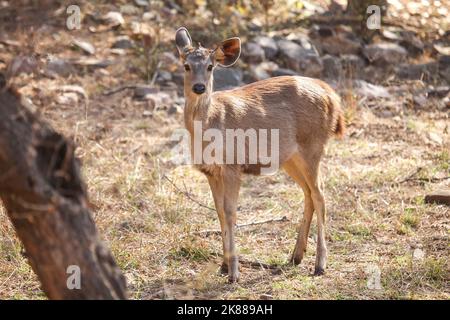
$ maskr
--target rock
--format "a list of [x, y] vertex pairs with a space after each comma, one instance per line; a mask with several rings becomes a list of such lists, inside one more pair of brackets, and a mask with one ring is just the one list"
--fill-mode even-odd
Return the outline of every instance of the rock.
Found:
[[387, 110], [383, 110], [379, 113], [379, 117], [384, 118], [392, 118], [394, 115], [392, 111]]
[[310, 50], [317, 51], [311, 41], [308, 35], [301, 33], [290, 33], [286, 38], [286, 40], [291, 41], [297, 44], [301, 47], [306, 50]]
[[300, 75], [296, 72], [290, 69], [282, 68], [278, 68], [272, 72], [272, 76], [297, 76]]
[[261, 46], [254, 42], [250, 42], [245, 45], [244, 50], [244, 56], [246, 61], [252, 64], [254, 64], [262, 62], [265, 58], [265, 53]]
[[252, 32], [259, 33], [263, 28], [263, 24], [257, 18], [253, 18], [247, 25], [248, 30]]
[[448, 206], [450, 206], [450, 190], [448, 189], [446, 190], [438, 190], [426, 195], [424, 199], [425, 203], [436, 204], [444, 204]]
[[265, 57], [270, 60], [274, 59], [278, 53], [278, 47], [276, 42], [273, 38], [265, 36], [259, 36], [253, 39], [253, 41], [261, 47], [264, 51]]
[[55, 88], [54, 89], [54, 90], [63, 92], [65, 93], [70, 92], [75, 93], [84, 98], [84, 99], [88, 99], [88, 96], [86, 92], [83, 87], [76, 85], [63, 85]]
[[346, 54], [341, 56], [341, 63], [344, 70], [346, 72], [352, 76], [358, 78], [359, 76], [362, 72], [365, 66], [365, 61], [357, 55], [350, 54]]
[[180, 96], [182, 97], [176, 97], [174, 101], [174, 103], [181, 107], [184, 107], [185, 103], [185, 101], [186, 101], [184, 97]]
[[172, 80], [172, 73], [169, 72], [164, 70], [158, 70], [157, 73], [158, 73], [157, 77], [157, 81], [160, 82], [167, 82]]
[[353, 83], [355, 92], [360, 96], [363, 96], [371, 98], [387, 98], [391, 97], [391, 95], [388, 90], [384, 87], [377, 85], [372, 84], [367, 82], [363, 80], [354, 80]]
[[149, 110], [144, 110], [146, 111], [143, 111], [142, 115], [143, 117], [147, 117], [149, 118], [153, 117], [153, 112]]
[[441, 136], [434, 132], [430, 131], [427, 133], [427, 137], [431, 143], [437, 145], [441, 145], [443, 144], [443, 140]]
[[63, 85], [61, 86], [53, 87], [50, 89], [58, 92], [62, 92], [62, 94], [57, 97], [56, 102], [59, 104], [70, 105], [74, 105], [78, 104], [79, 100], [79, 96], [86, 100], [88, 99], [88, 96], [86, 92], [83, 87], [76, 85]]
[[143, 100], [147, 100], [156, 109], [163, 109], [172, 104], [172, 99], [170, 95], [166, 92], [159, 92], [155, 93], [151, 93], [147, 94], [143, 97]]
[[124, 50], [126, 49], [115, 48], [111, 48], [113, 49], [110, 49], [110, 53], [120, 56], [126, 55], [128, 53]]
[[47, 72], [50, 76], [55, 76], [57, 75], [63, 77], [67, 77], [75, 71], [73, 65], [69, 62], [63, 59], [58, 58], [56, 57], [50, 56], [48, 61], [46, 70]]
[[286, 40], [279, 40], [277, 44], [279, 48], [281, 57], [289, 68], [299, 72], [307, 76], [315, 77], [319, 77], [323, 69], [323, 65], [321, 60], [318, 54], [315, 50], [310, 50], [304, 48], [298, 44], [292, 41]]
[[259, 66], [264, 70], [270, 74], [272, 74], [275, 70], [279, 69], [279, 65], [274, 62], [270, 61], [263, 61]]
[[149, 5], [149, 0], [136, 0], [134, 1], [136, 5], [144, 7], [148, 7]]
[[446, 45], [441, 43], [437, 43], [433, 45], [434, 50], [438, 53], [442, 55], [450, 55], [450, 46], [444, 46]]
[[18, 75], [22, 73], [26, 74], [30, 74], [36, 72], [38, 69], [38, 65], [36, 59], [32, 56], [20, 55], [15, 57], [14, 57], [10, 63], [9, 67], [9, 73], [12, 75]]
[[304, 55], [308, 50], [303, 49], [301, 46], [296, 43], [292, 41], [286, 40], [281, 40], [277, 41], [278, 49], [279, 47], [281, 57], [287, 60], [287, 63], [293, 65], [294, 65], [295, 68], [299, 63], [299, 59], [300, 61]]
[[416, 96], [414, 96], [413, 99], [414, 104], [416, 108], [422, 109], [426, 106], [427, 102], [427, 98], [422, 94]]
[[299, 71], [306, 76], [313, 77], [320, 77], [321, 74], [323, 69], [323, 64], [318, 54], [316, 53], [309, 53], [304, 56], [304, 61], [303, 59], [300, 63], [300, 69]]
[[396, 68], [396, 72], [397, 76], [401, 79], [416, 80], [428, 80], [432, 79], [437, 76], [439, 71], [439, 67], [438, 63], [434, 62], [422, 64], [402, 64]]
[[446, 96], [448, 97], [445, 97], [442, 101], [443, 104], [446, 109], [450, 110], [450, 96]]
[[120, 6], [120, 12], [125, 15], [135, 15], [139, 14], [140, 9], [136, 7], [136, 6], [128, 4], [125, 4]]
[[139, 100], [144, 99], [147, 94], [153, 94], [159, 91], [158, 90], [158, 89], [154, 87], [146, 85], [139, 85], [141, 86], [136, 86], [134, 90], [134, 98]]
[[250, 76], [252, 81], [257, 81], [269, 78], [271, 77], [269, 73], [264, 69], [264, 66], [258, 65], [251, 65], [249, 69]]
[[238, 86], [242, 84], [243, 73], [240, 69], [236, 68], [216, 68], [214, 71], [214, 90], [224, 90], [233, 88]]
[[142, 20], [145, 21], [153, 21], [158, 19], [159, 18], [159, 14], [158, 13], [154, 11], [149, 11], [151, 12], [144, 12], [142, 16]]
[[74, 60], [74, 64], [87, 67], [98, 68], [105, 68], [115, 63], [113, 62], [115, 61], [105, 59], [89, 58], [81, 58], [75, 61]]
[[439, 64], [441, 68], [449, 68], [450, 66], [450, 55], [444, 55], [439, 58]]
[[358, 42], [347, 38], [341, 34], [337, 34], [339, 35], [327, 37], [320, 40], [320, 46], [324, 52], [329, 54], [338, 56], [344, 54], [352, 54], [357, 55], [361, 50], [361, 44]]
[[74, 39], [72, 44], [81, 49], [86, 53], [87, 53], [91, 55], [95, 54], [95, 47], [91, 44], [89, 42], [77, 39]]
[[439, 58], [439, 73], [442, 78], [448, 83], [450, 83], [450, 55], [444, 55]]
[[395, 41], [401, 41], [402, 39], [402, 37], [398, 34], [397, 29], [393, 29], [391, 30], [384, 28], [383, 27], [382, 33], [381, 31], [383, 37], [388, 40]]
[[429, 97], [438, 98], [443, 98], [447, 96], [450, 92], [450, 86], [441, 86], [437, 87], [433, 87], [428, 90], [427, 93]]
[[323, 76], [326, 78], [337, 79], [341, 76], [342, 66], [341, 61], [337, 57], [329, 55], [326, 55], [322, 57], [323, 67]]
[[178, 113], [182, 113], [182, 109], [177, 105], [173, 104], [167, 109], [167, 114], [170, 115], [176, 114]]
[[312, 32], [316, 32], [318, 36], [323, 37], [330, 37], [334, 35], [334, 29], [328, 26], [321, 25], [317, 26], [317, 25], [313, 28]]
[[413, 259], [416, 260], [423, 260], [425, 256], [425, 252], [421, 249], [419, 248], [415, 248], [413, 252]]
[[397, 44], [384, 42], [383, 43], [379, 43], [368, 45], [363, 49], [363, 53], [370, 62], [381, 65], [386, 64], [396, 64], [401, 62], [405, 60], [407, 56], [407, 52], [405, 48]]
[[130, 49], [134, 47], [134, 43], [133, 42], [129, 37], [125, 35], [126, 36], [121, 36], [117, 37], [115, 42], [113, 43], [112, 48], [126, 49]]
[[183, 87], [184, 83], [184, 73], [182, 72], [176, 72], [172, 74], [172, 81], [176, 84], [181, 88]]
[[74, 106], [74, 105], [78, 104], [79, 100], [78, 95], [74, 92], [66, 92], [62, 94], [58, 96], [57, 95], [56, 101], [58, 104], [63, 105], [70, 105]]
[[163, 54], [162, 52], [161, 58], [160, 58], [163, 64], [169, 66], [176, 66], [178, 65], [179, 59], [171, 52], [164, 52]]
[[139, 37], [143, 35], [145, 35], [154, 36], [154, 32], [151, 26], [147, 23], [135, 21], [132, 21], [130, 27], [133, 36]]
[[0, 89], [2, 89], [6, 84], [6, 78], [1, 72], [0, 74]]
[[422, 54], [424, 51], [424, 45], [422, 41], [418, 37], [413, 34], [409, 33], [408, 33], [406, 34], [405, 34], [403, 39], [401, 40], [399, 44], [407, 49], [407, 51], [412, 54], [410, 55], [416, 56]]
[[122, 25], [126, 22], [125, 21], [121, 13], [120, 12], [110, 11], [104, 17], [103, 15], [103, 20], [111, 27], [117, 27]]

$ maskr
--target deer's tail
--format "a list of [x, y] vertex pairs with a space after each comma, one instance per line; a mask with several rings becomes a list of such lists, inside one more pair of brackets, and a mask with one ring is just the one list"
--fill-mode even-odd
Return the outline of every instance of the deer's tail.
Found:
[[333, 92], [328, 96], [330, 97], [332, 118], [332, 134], [337, 137], [341, 138], [344, 136], [346, 127], [344, 113], [342, 107], [342, 103], [340, 97], [334, 92]]

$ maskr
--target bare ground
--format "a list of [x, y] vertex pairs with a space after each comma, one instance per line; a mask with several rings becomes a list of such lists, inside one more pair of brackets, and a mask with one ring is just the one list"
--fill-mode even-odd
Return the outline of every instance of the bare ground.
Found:
[[[55, 128], [74, 139], [78, 146], [77, 154], [81, 159], [96, 223], [127, 278], [131, 299], [192, 298], [225, 299], [450, 299], [449, 238], [450, 210], [447, 206], [424, 204], [424, 195], [431, 190], [449, 187], [449, 140], [447, 111], [429, 99], [426, 108], [416, 110], [406, 100], [377, 101], [375, 107], [362, 101], [348, 103], [346, 109], [349, 126], [345, 139], [331, 141], [322, 168], [326, 192], [329, 260], [325, 276], [313, 277], [316, 231], [314, 218], [306, 257], [299, 267], [287, 265], [296, 237], [296, 228], [302, 216], [303, 194], [296, 184], [284, 173], [268, 177], [248, 177], [243, 183], [238, 213], [238, 223], [242, 224], [286, 216], [288, 220], [240, 228], [237, 234], [237, 243], [242, 259], [272, 265], [273, 269], [241, 266], [241, 282], [232, 286], [218, 271], [221, 260], [221, 241], [218, 235], [206, 235], [201, 231], [218, 229], [219, 225], [215, 212], [207, 208], [214, 206], [206, 179], [189, 166], [175, 166], [169, 160], [172, 143], [170, 137], [175, 129], [182, 127], [182, 114], [168, 115], [166, 110], [155, 110], [152, 117], [144, 117], [142, 113], [150, 108], [146, 103], [133, 100], [129, 89], [105, 98], [101, 93], [104, 89], [118, 85], [129, 61], [119, 57], [119, 62], [108, 68], [108, 73], [97, 70], [65, 79], [21, 77], [17, 85], [36, 104], [43, 115]], [[22, 253], [22, 249], [2, 208], [0, 208], [0, 299], [44, 299], [38, 282]], [[87, 114], [83, 98], [77, 105], [67, 106], [56, 103], [55, 87], [63, 84], [82, 85], [90, 97]], [[367, 284], [378, 275], [380, 280], [379, 289]], [[442, 143], [430, 137], [429, 132], [436, 132], [443, 138]], [[59, 51], [48, 42], [39, 45], [51, 51]], [[393, 107], [394, 114], [386, 117], [382, 112]], [[139, 81], [132, 75], [126, 75], [128, 82]]]
[[[220, 236], [197, 235], [199, 231], [217, 229], [218, 224], [215, 212], [199, 205], [213, 206], [206, 179], [189, 166], [174, 167], [168, 160], [173, 130], [182, 126], [181, 115], [168, 118], [165, 111], [155, 113], [154, 119], [143, 119], [136, 107], [132, 110], [118, 103], [124, 99], [116, 99], [113, 104], [98, 104], [86, 120], [81, 108], [61, 111], [59, 105], [45, 108], [44, 114], [56, 128], [73, 137], [79, 146], [77, 153], [81, 158], [97, 225], [128, 279], [131, 297], [140, 299], [163, 298], [257, 298], [268, 296], [277, 299], [417, 298], [434, 299], [448, 299], [450, 294], [449, 277], [449, 207], [424, 204], [423, 197], [428, 191], [447, 186], [450, 181], [441, 178], [448, 176], [449, 155], [447, 146], [437, 147], [424, 137], [429, 130], [442, 130], [447, 124], [445, 115], [437, 111], [421, 112], [408, 111], [401, 117], [379, 118], [368, 108], [358, 108], [345, 140], [331, 142], [323, 166], [328, 215], [329, 266], [324, 277], [312, 277], [315, 249], [315, 228], [313, 224], [307, 256], [299, 267], [285, 265], [295, 242], [296, 227], [301, 217], [303, 197], [301, 191], [284, 173], [269, 177], [247, 178], [243, 185], [238, 215], [238, 224], [287, 216], [288, 222], [275, 222], [239, 229], [237, 239], [242, 258], [280, 266], [279, 270], [267, 270], [242, 266], [242, 281], [236, 285], [227, 284], [226, 278], [218, 274], [221, 250]], [[42, 298], [38, 282], [27, 264], [11, 226], [2, 211], [1, 223], [0, 298]], [[381, 290], [368, 289], [367, 281], [380, 270]], [[435, 183], [425, 181], [436, 177]]]

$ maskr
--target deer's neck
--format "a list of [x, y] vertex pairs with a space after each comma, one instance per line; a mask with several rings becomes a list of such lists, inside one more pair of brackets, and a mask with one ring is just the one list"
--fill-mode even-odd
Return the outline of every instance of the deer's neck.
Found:
[[211, 104], [212, 96], [212, 81], [207, 87], [205, 94], [198, 95], [192, 92], [191, 88], [184, 87], [185, 102], [184, 119], [186, 129], [193, 135], [194, 121], [201, 121], [205, 119], [209, 108]]

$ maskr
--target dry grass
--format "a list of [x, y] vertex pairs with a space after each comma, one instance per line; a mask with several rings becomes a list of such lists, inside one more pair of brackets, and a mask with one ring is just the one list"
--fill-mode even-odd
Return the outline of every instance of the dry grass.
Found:
[[[327, 208], [329, 263], [325, 276], [313, 277], [316, 229], [314, 218], [306, 257], [299, 267], [285, 265], [294, 247], [297, 226], [302, 214], [303, 198], [301, 190], [283, 173], [269, 177], [247, 178], [243, 184], [238, 214], [238, 224], [287, 216], [289, 220], [240, 229], [237, 234], [237, 244], [242, 258], [280, 266], [279, 270], [264, 270], [242, 266], [240, 283], [231, 286], [218, 271], [221, 260], [221, 241], [218, 235], [202, 236], [198, 231], [216, 229], [220, 227], [215, 212], [199, 205], [174, 187], [165, 176], [199, 202], [210, 207], [214, 207], [206, 178], [188, 166], [175, 166], [169, 161], [172, 144], [170, 137], [174, 130], [182, 127], [182, 114], [168, 115], [164, 109], [155, 111], [152, 118], [143, 117], [143, 111], [151, 109], [146, 103], [132, 100], [130, 92], [126, 91], [107, 97], [101, 96], [102, 91], [124, 83], [140, 83], [142, 75], [129, 67], [142, 64], [142, 59], [133, 54], [118, 57], [109, 55], [108, 51], [114, 39], [111, 34], [93, 34], [83, 30], [76, 34], [60, 30], [46, 34], [42, 31], [36, 50], [67, 58], [80, 55], [68, 49], [72, 36], [83, 36], [96, 45], [98, 56], [111, 58], [116, 62], [106, 69], [86, 70], [66, 79], [22, 77], [18, 85], [56, 129], [73, 138], [78, 145], [77, 154], [81, 159], [97, 226], [127, 278], [130, 296], [135, 299], [174, 298], [256, 299], [270, 297], [277, 299], [450, 299], [449, 237], [450, 207], [425, 204], [423, 198], [428, 191], [448, 186], [450, 180], [425, 181], [413, 179], [401, 182], [421, 168], [413, 178], [441, 178], [449, 175], [449, 152], [448, 113], [432, 101], [421, 111], [415, 111], [402, 99], [395, 97], [390, 101], [373, 101], [363, 104], [354, 95], [350, 87], [345, 95], [347, 120], [351, 123], [346, 138], [341, 141], [331, 141], [323, 165]], [[0, 206], [0, 299], [44, 299], [39, 284], [22, 253], [22, 248], [4, 211]], [[66, 106], [56, 104], [55, 85], [78, 84], [85, 89], [90, 98], [87, 119], [83, 103]], [[367, 283], [374, 267], [380, 271], [381, 290], [368, 289]], [[444, 145], [438, 145], [427, 138], [427, 132], [436, 132], [443, 137]], [[16, 53], [8, 51], [2, 59], [12, 59]], [[382, 110], [392, 111], [393, 116], [385, 117]], [[10, 34], [11, 38], [26, 42], [18, 36]]]
[[[174, 129], [182, 126], [182, 115], [168, 116], [164, 110], [157, 111], [152, 119], [141, 118], [146, 104], [131, 102], [133, 108], [118, 106], [116, 101], [127, 101], [127, 92], [121, 98], [98, 105], [95, 100], [91, 103], [91, 113], [86, 122], [82, 109], [62, 109], [52, 104], [43, 111], [54, 126], [76, 140], [79, 147], [76, 154], [81, 158], [97, 225], [127, 278], [131, 297], [138, 299], [163, 298], [244, 298], [257, 299], [267, 294], [276, 299], [348, 299], [409, 298], [446, 299], [450, 298], [448, 257], [449, 207], [424, 204], [423, 196], [426, 192], [445, 185], [445, 181], [430, 183], [414, 180], [397, 183], [419, 167], [426, 168], [419, 173], [424, 177], [437, 177], [448, 175], [448, 152], [446, 148], [426, 144], [420, 129], [408, 129], [408, 123], [417, 122], [439, 129], [445, 122], [445, 117], [437, 111], [421, 114], [409, 113], [403, 120], [378, 118], [368, 109], [363, 107], [356, 110], [347, 137], [342, 141], [331, 141], [323, 164], [328, 212], [329, 267], [325, 276], [311, 277], [314, 262], [316, 229], [313, 224], [307, 256], [299, 267], [285, 266], [295, 241], [297, 223], [301, 217], [303, 196], [299, 189], [284, 173], [269, 177], [247, 178], [243, 184], [237, 223], [287, 216], [290, 221], [245, 228], [238, 231], [237, 241], [242, 257], [248, 260], [280, 265], [280, 271], [260, 270], [243, 266], [241, 283], [231, 286], [218, 272], [221, 250], [220, 236], [197, 236], [198, 231], [219, 228], [215, 212], [199, 205], [175, 189], [163, 176], [167, 175], [179, 187], [203, 205], [214, 207], [206, 180], [201, 174], [187, 166], [176, 167], [168, 161], [172, 144], [169, 139]], [[0, 218], [0, 298], [43, 298], [38, 282], [21, 254], [21, 247], [3, 211]], [[381, 270], [381, 290], [367, 289], [368, 267], [374, 265]], [[420, 247], [425, 255], [419, 259], [413, 258], [413, 251]]]

